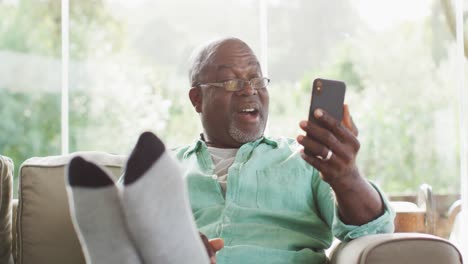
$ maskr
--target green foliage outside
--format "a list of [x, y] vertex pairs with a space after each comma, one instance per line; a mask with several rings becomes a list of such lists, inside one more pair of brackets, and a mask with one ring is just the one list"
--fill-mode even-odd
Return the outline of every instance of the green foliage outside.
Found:
[[[305, 76], [296, 87], [278, 86], [277, 90], [282, 91], [287, 89], [291, 97], [284, 101], [284, 93], [272, 91], [272, 99], [277, 105], [271, 110], [271, 123], [283, 125], [277, 129], [272, 129], [277, 134], [284, 134], [286, 129], [291, 136], [298, 133], [297, 122], [287, 117], [301, 113], [303, 119], [307, 118], [308, 101], [303, 99], [309, 97], [313, 79], [320, 76], [347, 82], [347, 93], [345, 102], [349, 104], [351, 112], [360, 132], [359, 137], [361, 145], [358, 160], [362, 173], [391, 193], [414, 193], [421, 183], [428, 183], [433, 186], [435, 193], [457, 193], [459, 180], [457, 120], [454, 94], [456, 94], [454, 81], [448, 77], [455, 68], [455, 58], [452, 54], [447, 60], [437, 66], [429, 61], [421, 63], [428, 65], [426, 69], [405, 67], [412, 64], [411, 56], [397, 64], [394, 60], [393, 66], [404, 70], [393, 72], [389, 70], [373, 71], [365, 68], [367, 62], [363, 59], [365, 55], [354, 52], [343, 55], [322, 71], [312, 72]], [[410, 53], [430, 52], [421, 47], [407, 47]], [[393, 38], [398, 38], [398, 32], [394, 32]], [[356, 44], [350, 43], [350, 49]], [[409, 36], [400, 36], [405, 39]]]
[[[452, 77], [455, 66], [455, 55], [435, 4], [428, 20], [415, 24], [401, 24], [381, 34], [356, 32], [352, 37], [343, 40], [332, 32], [351, 30], [353, 23], [358, 23], [356, 16], [346, 8], [329, 11], [324, 4], [303, 0], [296, 3], [297, 7], [271, 6], [271, 29], [278, 30], [272, 35], [269, 50], [271, 58], [270, 116], [267, 133], [271, 135], [294, 137], [300, 132], [298, 122], [307, 118], [311, 83], [317, 77], [345, 80], [347, 84], [346, 100], [360, 131], [361, 148], [358, 161], [362, 172], [390, 193], [414, 193], [421, 183], [430, 183], [437, 193], [458, 192], [459, 179], [457, 150], [455, 84]], [[169, 13], [153, 19], [158, 28], [152, 32], [165, 32], [171, 36], [170, 40], [141, 48], [150, 50], [144, 58], [135, 55], [135, 51], [127, 51], [131, 45], [127, 37], [135, 36], [124, 18], [113, 15], [103, 1], [72, 1], [71, 13], [71, 55], [78, 68], [87, 62], [92, 64], [113, 58], [110, 63], [96, 68], [106, 74], [77, 76], [70, 93], [70, 151], [95, 150], [127, 154], [141, 130], [153, 130], [172, 147], [190, 143], [201, 130], [198, 117], [187, 99], [188, 87], [183, 68], [171, 62], [176, 58], [178, 65], [188, 54], [186, 49], [199, 42], [194, 41], [185, 46], [180, 44], [195, 38], [196, 32], [184, 32]], [[48, 91], [37, 91], [31, 86], [28, 93], [0, 87], [0, 132], [0, 154], [14, 158], [16, 171], [25, 159], [33, 156], [60, 155], [60, 93]], [[0, 4], [0, 56], [3, 50], [60, 59], [60, 7], [57, 1], [43, 1], [21, 0], [17, 6]], [[327, 10], [334, 16], [343, 18], [330, 24], [318, 24], [313, 28], [322, 35], [305, 40], [300, 38], [300, 33], [311, 30], [307, 23], [311, 10]], [[167, 54], [171, 46], [179, 52], [171, 56]], [[342, 6], [351, 5], [348, 1], [336, 0]], [[310, 47], [315, 44], [315, 49], [327, 50], [323, 55]], [[290, 50], [303, 51], [291, 54]]]
[[2, 136], [0, 140], [0, 146], [1, 154], [11, 157], [15, 162], [15, 171], [18, 171], [18, 160], [23, 160], [27, 157], [40, 156], [47, 152], [51, 155], [56, 155], [60, 154], [60, 112], [57, 111], [60, 100], [59, 94], [33, 94], [15, 93], [0, 89], [1, 106], [0, 111], [0, 115], [3, 119], [0, 123], [0, 131], [2, 131]]

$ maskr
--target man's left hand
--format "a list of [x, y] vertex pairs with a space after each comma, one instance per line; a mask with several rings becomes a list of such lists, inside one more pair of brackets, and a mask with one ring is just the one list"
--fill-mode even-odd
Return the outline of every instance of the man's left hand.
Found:
[[359, 173], [356, 164], [356, 157], [360, 147], [360, 144], [357, 138], [358, 131], [352, 119], [347, 105], [344, 105], [343, 120], [337, 120], [328, 113], [320, 109], [316, 109], [314, 113], [315, 118], [317, 119], [321, 126], [307, 121], [301, 121], [300, 126], [310, 137], [301, 135], [297, 137], [298, 141], [310, 155], [303, 153], [303, 159], [320, 171], [323, 180], [329, 183], [332, 187], [348, 183], [357, 177], [359, 177]]
[[335, 119], [329, 114], [322, 110], [316, 110], [314, 114], [321, 126], [305, 121], [300, 122], [300, 126], [310, 137], [300, 135], [297, 139], [298, 141], [310, 155], [305, 154], [303, 149], [302, 157], [310, 164], [320, 171], [320, 174], [324, 181], [328, 182], [334, 191], [340, 217], [344, 223], [354, 225], [362, 225], [383, 214], [384, 210], [383, 204], [379, 194], [359, 173], [356, 163], [356, 157], [360, 147], [360, 143], [357, 139], [358, 131], [351, 118], [347, 105], [344, 105], [344, 111], [343, 120], [339, 121]]

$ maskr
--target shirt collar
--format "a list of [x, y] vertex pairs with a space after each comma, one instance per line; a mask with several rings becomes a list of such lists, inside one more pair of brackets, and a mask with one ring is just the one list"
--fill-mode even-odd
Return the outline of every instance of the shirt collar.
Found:
[[[204, 140], [204, 138], [203, 134], [200, 134], [200, 138], [193, 142], [186, 151], [183, 156], [186, 158], [190, 155], [195, 152], [197, 152], [203, 148], [207, 148], [207, 146]], [[263, 136], [262, 137], [254, 141], [246, 143], [246, 144], [250, 144], [253, 148], [257, 147], [259, 144], [264, 143], [273, 147], [276, 148], [278, 147], [278, 141], [272, 138]]]

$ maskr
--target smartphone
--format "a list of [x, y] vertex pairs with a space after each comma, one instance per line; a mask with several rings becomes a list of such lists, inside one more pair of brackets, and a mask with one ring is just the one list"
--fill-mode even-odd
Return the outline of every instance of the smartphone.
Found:
[[318, 78], [314, 80], [312, 87], [312, 91], [311, 102], [309, 112], [309, 121], [316, 124], [321, 125], [314, 116], [314, 112], [317, 108], [321, 108], [333, 116], [337, 120], [341, 121], [343, 117], [343, 107], [346, 87], [345, 83], [340, 81], [323, 79]]

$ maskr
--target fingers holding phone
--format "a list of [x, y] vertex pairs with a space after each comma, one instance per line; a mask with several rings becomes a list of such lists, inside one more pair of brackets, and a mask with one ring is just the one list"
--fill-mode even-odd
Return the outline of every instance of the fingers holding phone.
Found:
[[357, 137], [358, 135], [358, 129], [355, 124], [353, 120], [349, 110], [349, 106], [346, 104], [344, 104], [343, 107], [343, 115], [342, 124], [351, 131], [354, 136]]
[[344, 82], [320, 79], [315, 79], [313, 87], [311, 105], [309, 113], [309, 120], [300, 122], [300, 127], [306, 132], [307, 136], [301, 135], [297, 137], [298, 142], [304, 146], [304, 152], [303, 159], [320, 171], [325, 181], [331, 183], [338, 179], [343, 180], [357, 170], [355, 159], [360, 146], [357, 136], [357, 129], [349, 113], [349, 108], [343, 104], [344, 100], [345, 86]]
[[[318, 121], [317, 127], [315, 127], [315, 131], [308, 133], [308, 137], [318, 140], [322, 142], [327, 146], [331, 148], [338, 143], [352, 144], [355, 148], [359, 149], [359, 142], [354, 134], [357, 134], [357, 129], [352, 121], [345, 121], [345, 116], [341, 121], [336, 119], [331, 115], [323, 110], [319, 109], [315, 109], [314, 115]], [[349, 128], [346, 123], [351, 122]]]

